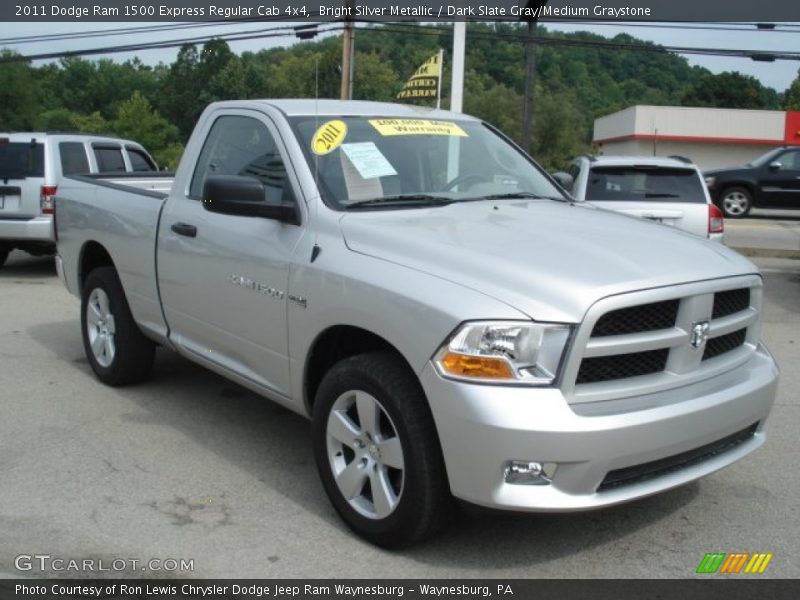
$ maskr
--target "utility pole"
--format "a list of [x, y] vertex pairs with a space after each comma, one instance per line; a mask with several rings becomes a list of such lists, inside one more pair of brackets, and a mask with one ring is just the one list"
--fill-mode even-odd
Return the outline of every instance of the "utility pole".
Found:
[[522, 138], [521, 143], [523, 149], [530, 154], [531, 150], [534, 117], [534, 90], [535, 68], [535, 60], [533, 38], [535, 30], [535, 21], [528, 21], [527, 26], [527, 38], [525, 42], [525, 64], [526, 62], [524, 89], [523, 116]]
[[352, 15], [353, 9], [353, 4], [352, 0], [346, 2], [347, 10], [347, 17], [345, 17], [345, 27], [343, 37], [343, 41], [341, 90], [340, 96], [342, 100], [347, 100], [352, 99], [353, 80], [354, 36], [354, 32]]
[[455, 21], [453, 31], [453, 59], [451, 79], [451, 103], [450, 110], [456, 112], [462, 112], [463, 108], [463, 97], [465, 52], [466, 22], [462, 21]]

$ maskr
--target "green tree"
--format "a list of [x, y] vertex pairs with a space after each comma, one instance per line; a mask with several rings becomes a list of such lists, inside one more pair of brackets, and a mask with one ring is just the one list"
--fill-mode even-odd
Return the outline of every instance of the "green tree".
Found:
[[38, 101], [38, 87], [35, 72], [28, 62], [19, 61], [16, 53], [6, 50], [0, 50], [0, 131], [21, 130], [28, 130], [33, 129], [39, 108]]
[[682, 98], [682, 105], [687, 106], [750, 109], [762, 109], [777, 108], [777, 94], [772, 94], [754, 77], [735, 72], [725, 72], [718, 74], [704, 72]]
[[113, 130], [112, 125], [97, 111], [87, 115], [77, 114], [74, 117], [75, 129], [83, 133], [106, 134], [112, 134]]
[[170, 66], [163, 80], [160, 98], [157, 105], [161, 113], [171, 122], [177, 126], [183, 139], [187, 139], [193, 127], [196, 120], [203, 108], [199, 95], [202, 83], [200, 79], [199, 68], [199, 55], [195, 45], [186, 44], [180, 48], [177, 58]]
[[113, 129], [119, 136], [137, 141], [147, 148], [159, 162], [166, 162], [162, 159], [169, 157], [172, 160], [175, 150], [171, 147], [177, 143], [179, 135], [177, 127], [171, 124], [154, 110], [147, 99], [137, 90], [127, 101], [119, 105], [116, 118], [111, 123]]
[[800, 110], [800, 68], [797, 76], [788, 89], [784, 92], [783, 107], [786, 110], [791, 110], [795, 111]]

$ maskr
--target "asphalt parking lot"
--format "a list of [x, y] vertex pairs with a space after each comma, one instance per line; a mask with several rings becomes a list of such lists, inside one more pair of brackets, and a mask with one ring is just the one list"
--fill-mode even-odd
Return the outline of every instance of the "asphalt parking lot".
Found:
[[[766, 304], [763, 337], [783, 369], [779, 397], [767, 426], [768, 444], [747, 459], [705, 479], [657, 497], [593, 513], [551, 516], [461, 518], [444, 536], [425, 544], [395, 553], [379, 550], [357, 539], [343, 526], [326, 499], [312, 462], [309, 425], [305, 420], [167, 351], [159, 350], [152, 379], [144, 384], [119, 390], [103, 386], [93, 377], [82, 350], [77, 301], [59, 285], [51, 259], [33, 258], [15, 251], [0, 276], [0, 577], [94, 574], [15, 569], [16, 556], [38, 555], [81, 560], [126, 561], [122, 574], [152, 577], [351, 577], [636, 578], [691, 577], [706, 552], [773, 552], [766, 577], [800, 578], [800, 536], [798, 532], [800, 485], [796, 465], [800, 412], [800, 260], [755, 256], [765, 276]], [[150, 559], [193, 560], [193, 571], [141, 569]]]

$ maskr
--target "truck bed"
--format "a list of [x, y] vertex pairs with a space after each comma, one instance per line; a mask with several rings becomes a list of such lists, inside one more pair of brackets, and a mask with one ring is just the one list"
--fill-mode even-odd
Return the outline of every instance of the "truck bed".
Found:
[[81, 265], [94, 242], [105, 248], [112, 257], [126, 293], [131, 310], [140, 326], [160, 338], [166, 335], [166, 325], [160, 308], [156, 272], [156, 236], [162, 209], [173, 180], [172, 175], [167, 173], [147, 174], [104, 173], [95, 175], [78, 175], [66, 177], [59, 187], [56, 202], [56, 228], [59, 245], [60, 266], [63, 270], [67, 286], [71, 293], [80, 296], [84, 273]]

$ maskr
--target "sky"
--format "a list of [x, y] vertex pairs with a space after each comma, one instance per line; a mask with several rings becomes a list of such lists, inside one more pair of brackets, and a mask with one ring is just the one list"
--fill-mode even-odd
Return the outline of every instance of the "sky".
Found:
[[[764, 30], [730, 31], [690, 30], [685, 28], [665, 28], [651, 24], [601, 25], [543, 23], [549, 30], [568, 31], [584, 30], [610, 37], [620, 33], [627, 33], [641, 39], [672, 46], [701, 47], [796, 52], [800, 45], [800, 24], [781, 24], [773, 31]], [[125, 23], [22, 23], [0, 22], [0, 47], [9, 47], [22, 54], [34, 54], [79, 49], [225, 33], [288, 25], [284, 23], [211, 25], [183, 30], [111, 37], [107, 35], [87, 39], [51, 42], [40, 42], [10, 45], [2, 42], [8, 38], [35, 35], [91, 31], [105, 29], [120, 29]], [[716, 73], [724, 71], [737, 71], [756, 77], [764, 85], [782, 93], [798, 75], [800, 61], [779, 60], [772, 63], [756, 62], [746, 58], [714, 57], [687, 55], [690, 64], [703, 66]], [[175, 59], [177, 48], [144, 50], [134, 53], [120, 53], [107, 56], [120, 61], [136, 57], [147, 64], [170, 63]], [[229, 42], [231, 47], [237, 53], [293, 43], [294, 37]], [[129, 24], [134, 28], [150, 25], [169, 25], [165, 23], [147, 23], [138, 22]]]

